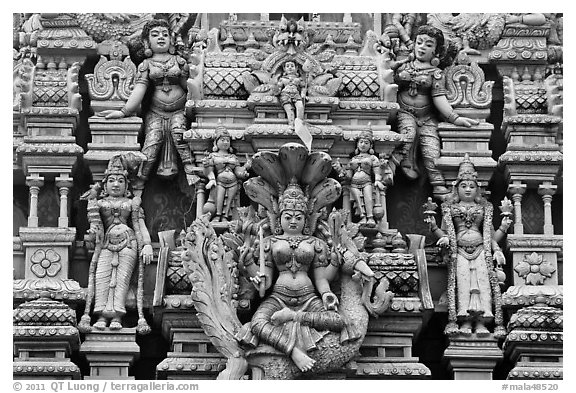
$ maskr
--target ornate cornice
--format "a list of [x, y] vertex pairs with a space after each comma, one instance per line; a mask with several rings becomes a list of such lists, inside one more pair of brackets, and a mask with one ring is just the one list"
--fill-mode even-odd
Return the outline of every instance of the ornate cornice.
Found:
[[524, 151], [515, 150], [513, 151], [508, 151], [503, 154], [499, 157], [499, 162], [508, 164], [511, 163], [523, 164], [527, 162], [536, 162], [542, 165], [555, 165], [563, 161], [563, 154], [558, 151], [534, 151], [536, 150]]
[[400, 363], [396, 362], [392, 363], [381, 363], [377, 362], [373, 363], [372, 362], [366, 363], [359, 361], [357, 365], [356, 375], [361, 376], [402, 377], [411, 377], [420, 378], [431, 375], [430, 370], [422, 364], [416, 363]]
[[527, 248], [531, 249], [540, 248], [554, 248], [563, 249], [563, 236], [554, 235], [550, 236], [544, 235], [529, 235], [531, 234], [517, 235], [511, 234], [507, 236], [507, 244], [509, 248]]

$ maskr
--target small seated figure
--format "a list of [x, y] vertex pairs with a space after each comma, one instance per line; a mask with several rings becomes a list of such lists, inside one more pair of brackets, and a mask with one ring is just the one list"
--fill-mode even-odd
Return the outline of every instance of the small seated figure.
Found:
[[304, 120], [304, 105], [303, 101], [306, 95], [305, 82], [298, 72], [295, 61], [287, 61], [283, 66], [283, 73], [279, 78], [277, 84], [280, 91], [279, 96], [280, 101], [286, 113], [288, 120], [288, 124], [292, 127], [294, 127], [295, 118], [302, 120]]
[[232, 214], [232, 208], [237, 196], [239, 189], [239, 181], [248, 178], [248, 171], [250, 167], [250, 160], [248, 160], [244, 166], [240, 166], [239, 161], [232, 148], [230, 135], [228, 131], [221, 123], [216, 129], [214, 141], [213, 151], [205, 158], [203, 163], [208, 181], [206, 188], [211, 191], [207, 202], [205, 205], [205, 210], [210, 209], [215, 205], [214, 213], [212, 219], [213, 222], [225, 222], [231, 220]]
[[[339, 300], [330, 288], [330, 282], [335, 279], [339, 269], [337, 258], [333, 258], [326, 243], [320, 238], [303, 234], [307, 217], [307, 199], [299, 185], [292, 181], [285, 190], [279, 200], [280, 222], [282, 234], [265, 237], [254, 254], [264, 256], [265, 272], [260, 271], [253, 259], [246, 261], [245, 266], [250, 275], [250, 279], [255, 286], [265, 285], [266, 290], [274, 284], [272, 292], [259, 306], [250, 323], [243, 326], [236, 336], [239, 341], [254, 344], [254, 337], [287, 354], [301, 371], [309, 371], [316, 362], [308, 354], [329, 331], [340, 332], [348, 341], [358, 337], [358, 332], [348, 325], [338, 310]], [[374, 275], [364, 261], [360, 259], [353, 268], [368, 276]], [[278, 277], [273, 284], [273, 279], [276, 270]]]
[[370, 124], [368, 130], [361, 132], [357, 139], [355, 152], [350, 161], [346, 173], [346, 177], [351, 180], [350, 192], [360, 217], [359, 224], [363, 224], [372, 227], [376, 226], [373, 212], [375, 204], [374, 191], [376, 187], [377, 198], [377, 202], [380, 202], [379, 191], [386, 189], [382, 181], [381, 163], [378, 157], [374, 154], [373, 145], [373, 135]]
[[[132, 197], [129, 189], [128, 172], [121, 156], [115, 156], [110, 161], [103, 180], [103, 188], [99, 199], [93, 192], [88, 200], [88, 219], [90, 227], [86, 236], [97, 245], [90, 265], [89, 290], [86, 312], [79, 324], [84, 328], [89, 327], [90, 318], [88, 314], [92, 291], [94, 300], [94, 314], [99, 317], [93, 327], [101, 331], [108, 326], [112, 330], [122, 329], [121, 319], [126, 313], [126, 300], [132, 275], [141, 259], [139, 269], [143, 269], [143, 265], [151, 262], [153, 254], [150, 236], [145, 224], [140, 197]], [[142, 315], [142, 299], [138, 299], [138, 332], [147, 333], [150, 329]], [[141, 296], [142, 280], [138, 279], [138, 296]]]
[[501, 336], [506, 333], [503, 325], [499, 283], [490, 277], [495, 276], [494, 263], [499, 267], [505, 264], [505, 258], [497, 243], [503, 238], [511, 223], [510, 217], [504, 217], [498, 230], [494, 232], [492, 225], [493, 207], [481, 194], [477, 177], [473, 164], [466, 155], [465, 160], [461, 163], [457, 179], [454, 184], [454, 189], [442, 206], [443, 222], [447, 231], [438, 228], [434, 215], [428, 215], [425, 220], [430, 226], [431, 231], [439, 238], [437, 245], [449, 248], [450, 256], [448, 271], [449, 322], [445, 330], [446, 334], [451, 335], [459, 333], [469, 335], [474, 331], [479, 335], [489, 335], [486, 325], [494, 321], [496, 325], [493, 335]]

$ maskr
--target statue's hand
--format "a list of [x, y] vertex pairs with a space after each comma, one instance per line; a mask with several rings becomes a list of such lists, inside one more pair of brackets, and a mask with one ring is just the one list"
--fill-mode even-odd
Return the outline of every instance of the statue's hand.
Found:
[[214, 187], [216, 184], [216, 180], [213, 179], [209, 181], [206, 186], [206, 189], [210, 189]]
[[384, 190], [385, 188], [384, 184], [380, 181], [375, 181], [374, 185], [376, 185], [374, 186], [380, 190]]
[[503, 232], [506, 233], [506, 232], [509, 228], [512, 222], [512, 220], [510, 217], [506, 216], [502, 219], [499, 229]]
[[122, 111], [118, 110], [107, 110], [96, 113], [96, 116], [103, 117], [106, 119], [119, 119], [125, 117], [124, 113]]
[[498, 250], [493, 253], [493, 260], [496, 262], [497, 266], [501, 266], [506, 264], [506, 261], [503, 252], [500, 250]]
[[374, 277], [374, 273], [364, 260], [360, 259], [354, 266], [354, 270], [359, 273], [365, 278], [367, 278]]
[[145, 265], [147, 265], [151, 263], [153, 256], [153, 249], [151, 245], [147, 244], [143, 246], [142, 253], [142, 257]]
[[322, 299], [324, 307], [328, 310], [338, 311], [337, 310], [337, 306], [338, 308], [339, 303], [338, 299], [335, 294], [329, 291], [322, 294]]
[[473, 125], [478, 125], [479, 123], [479, 121], [477, 120], [465, 117], [458, 117], [458, 118], [454, 120], [453, 124], [460, 126], [470, 127]]
[[441, 247], [448, 247], [449, 244], [449, 240], [448, 236], [443, 236], [437, 241], [437, 245]]
[[261, 283], [264, 282], [265, 282], [266, 278], [265, 274], [261, 272], [258, 272], [257, 275], [250, 277], [249, 278], [250, 282], [258, 289]]
[[436, 219], [434, 216], [430, 215], [429, 215], [424, 218], [424, 222], [429, 225], [430, 229], [438, 227], [437, 226]]

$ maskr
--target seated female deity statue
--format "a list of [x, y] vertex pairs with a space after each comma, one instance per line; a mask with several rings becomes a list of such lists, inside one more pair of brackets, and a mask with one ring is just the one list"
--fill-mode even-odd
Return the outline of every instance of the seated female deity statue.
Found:
[[[358, 334], [345, 320], [338, 311], [339, 300], [330, 288], [330, 282], [336, 277], [339, 267], [336, 257], [331, 254], [327, 245], [323, 240], [303, 233], [307, 216], [307, 199], [299, 185], [292, 181], [285, 190], [279, 200], [280, 222], [282, 233], [264, 238], [254, 255], [261, 255], [264, 259], [265, 270], [261, 272], [253, 259], [244, 263], [254, 285], [264, 285], [267, 290], [273, 285], [272, 293], [260, 304], [251, 321], [238, 332], [237, 337], [241, 342], [254, 344], [255, 338], [281, 351], [290, 357], [301, 371], [309, 371], [316, 363], [308, 354], [329, 331], [339, 332], [349, 340], [357, 338]], [[359, 259], [354, 268], [368, 275], [373, 274], [364, 261]], [[275, 282], [271, 281], [276, 271], [278, 276]]]

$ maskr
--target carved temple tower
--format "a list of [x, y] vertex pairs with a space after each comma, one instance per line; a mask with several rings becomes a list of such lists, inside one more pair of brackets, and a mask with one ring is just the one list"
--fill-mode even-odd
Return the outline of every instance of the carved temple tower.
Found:
[[[563, 14], [427, 14], [423, 13], [231, 14], [14, 14], [13, 73], [13, 372], [14, 378], [123, 379], [192, 379], [237, 378], [372, 379], [518, 379], [551, 380], [563, 378]], [[275, 267], [274, 279], [290, 270], [294, 278], [304, 271], [323, 312], [347, 316], [336, 331], [349, 327], [347, 280], [352, 273], [351, 255], [367, 267], [353, 276], [359, 291], [357, 325], [332, 346], [346, 359], [337, 368], [322, 368], [322, 357], [308, 350], [312, 363], [303, 362], [253, 327], [253, 340], [242, 333], [278, 289], [259, 283], [265, 269]], [[491, 256], [503, 251], [504, 266], [488, 266], [494, 317], [473, 332], [458, 314], [459, 333], [449, 332], [460, 297], [456, 257], [459, 248], [478, 247]], [[475, 225], [476, 214], [462, 225], [476, 227], [483, 241], [462, 245], [452, 199], [466, 181], [484, 191], [474, 200], [490, 223]], [[291, 297], [293, 317], [284, 321], [293, 331], [327, 316], [298, 302], [309, 294]], [[283, 217], [284, 209], [306, 216], [305, 229], [291, 238]], [[339, 269], [327, 288], [316, 279], [318, 264]], [[286, 241], [295, 265], [281, 265], [275, 245]], [[301, 264], [299, 251], [310, 236], [317, 259]], [[426, 38], [435, 45], [429, 55], [419, 48]], [[201, 263], [209, 267], [211, 280], [201, 281]], [[342, 309], [333, 311], [325, 293], [334, 296]], [[325, 349], [323, 339], [317, 337], [318, 353]], [[321, 331], [326, 343], [335, 331]]]

